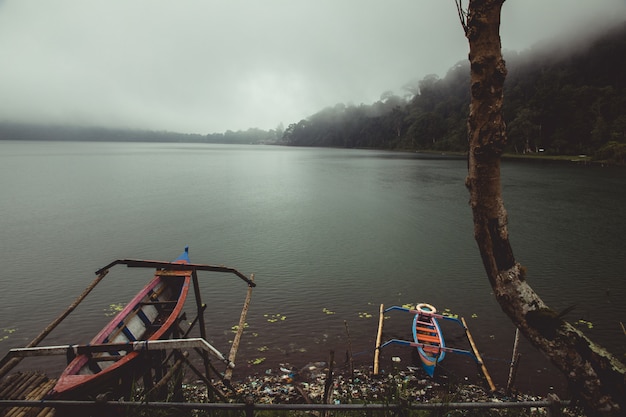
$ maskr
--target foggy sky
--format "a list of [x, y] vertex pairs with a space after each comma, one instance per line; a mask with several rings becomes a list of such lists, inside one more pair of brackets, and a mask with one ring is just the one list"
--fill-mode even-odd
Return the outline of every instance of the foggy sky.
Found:
[[[127, 0], [0, 0], [0, 121], [71, 124], [173, 131], [203, 134], [251, 128], [272, 129], [282, 122], [285, 127], [335, 103], [372, 104], [388, 89], [403, 96], [402, 86], [412, 79], [420, 79], [431, 73], [443, 77], [450, 67], [467, 57], [468, 45], [459, 22], [454, 0], [189, 0], [173, 1]], [[572, 37], [626, 20], [626, 0], [507, 0], [503, 6], [501, 30], [503, 50], [523, 51], [537, 42], [557, 37]]]

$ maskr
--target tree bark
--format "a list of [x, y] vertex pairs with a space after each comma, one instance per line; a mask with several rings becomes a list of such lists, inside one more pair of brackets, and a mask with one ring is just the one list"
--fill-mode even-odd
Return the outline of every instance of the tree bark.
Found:
[[626, 411], [626, 367], [605, 350], [591, 341], [547, 306], [525, 280], [525, 269], [515, 260], [508, 236], [507, 215], [502, 198], [500, 176], [500, 157], [506, 142], [506, 128], [502, 111], [504, 83], [507, 71], [501, 52], [501, 45], [499, 33], [501, 8], [505, 0], [470, 0], [466, 23], [462, 20], [470, 46], [469, 58], [471, 66], [471, 99], [468, 126], [469, 145], [467, 187], [469, 191], [474, 224], [474, 233], [485, 269], [496, 298], [502, 309], [532, 344], [546, 354], [555, 366], [565, 374], [573, 394], [584, 408], [587, 415], [624, 415]]

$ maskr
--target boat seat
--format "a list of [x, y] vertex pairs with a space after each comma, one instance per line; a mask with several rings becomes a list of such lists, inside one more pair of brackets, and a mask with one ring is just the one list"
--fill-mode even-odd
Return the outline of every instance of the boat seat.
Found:
[[127, 339], [131, 342], [137, 341], [137, 339], [136, 337], [128, 327], [125, 326], [121, 328], [121, 332], [125, 335]]
[[439, 355], [442, 353], [441, 349], [438, 348], [440, 347], [434, 346], [426, 346], [422, 349], [424, 349], [424, 351], [432, 354]]
[[114, 362], [118, 361], [124, 357], [123, 355], [119, 355], [103, 356], [96, 356], [92, 357], [92, 360], [98, 362]]
[[416, 327], [416, 331], [418, 332], [422, 332], [429, 333], [437, 334], [437, 333], [436, 329], [432, 328], [420, 327]]
[[420, 342], [423, 342], [440, 343], [440, 339], [439, 338], [435, 336], [418, 334], [417, 337]]
[[171, 301], [148, 301], [142, 302], [139, 304], [144, 305], [174, 305], [179, 301], [173, 300]]

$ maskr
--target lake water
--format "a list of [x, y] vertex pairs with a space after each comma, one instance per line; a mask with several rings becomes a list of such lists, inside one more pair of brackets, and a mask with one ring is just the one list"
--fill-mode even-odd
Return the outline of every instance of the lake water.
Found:
[[[465, 317], [497, 386], [505, 386], [515, 329], [494, 300], [473, 236], [472, 216], [464, 183], [467, 162], [460, 159], [380, 151], [188, 144], [28, 142], [0, 142], [0, 285], [0, 351], [25, 345], [73, 301], [94, 278], [93, 271], [118, 258], [172, 260], [188, 244], [193, 262], [226, 265], [255, 276], [256, 283], [243, 339], [238, 355], [235, 377], [275, 369], [283, 362], [299, 368], [313, 361], [326, 361], [331, 348], [341, 364], [350, 343], [356, 365], [372, 364], [379, 305], [427, 302]], [[626, 349], [619, 321], [626, 322], [626, 272], [624, 207], [626, 203], [626, 170], [561, 164], [503, 163], [503, 191], [509, 215], [509, 230], [516, 259], [528, 268], [528, 281], [556, 311], [577, 303], [577, 308], [566, 317], [589, 335], [622, 359]], [[85, 343], [108, 321], [113, 305], [126, 302], [151, 278], [151, 272], [117, 266], [67, 320], [41, 344]], [[210, 342], [227, 354], [248, 287], [233, 275], [199, 273], [203, 300], [208, 306], [206, 316]], [[562, 393], [563, 379], [543, 357], [523, 341], [517, 386], [543, 394], [551, 387]], [[449, 356], [441, 365], [448, 376], [478, 382], [476, 367], [465, 358]], [[385, 338], [410, 338], [410, 317], [394, 312], [385, 322]], [[393, 346], [383, 353], [382, 369], [414, 365], [409, 349]], [[54, 374], [63, 368], [64, 357], [34, 363]], [[448, 345], [463, 344], [462, 336], [451, 334]], [[193, 317], [193, 295], [187, 305], [188, 317]], [[392, 355], [402, 358], [399, 364], [391, 362]]]

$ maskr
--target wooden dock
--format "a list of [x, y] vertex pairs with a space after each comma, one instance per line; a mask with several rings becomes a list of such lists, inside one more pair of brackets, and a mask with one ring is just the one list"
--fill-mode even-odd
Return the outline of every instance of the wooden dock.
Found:
[[[44, 373], [32, 372], [18, 372], [10, 375], [0, 381], [0, 398], [7, 400], [28, 400], [33, 401], [42, 400], [50, 391], [56, 383], [56, 379], [50, 379]], [[47, 407], [46, 408], [34, 407], [11, 407], [4, 409], [0, 409], [0, 415], [4, 417], [51, 417], [55, 415], [55, 409]]]

